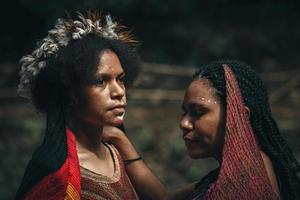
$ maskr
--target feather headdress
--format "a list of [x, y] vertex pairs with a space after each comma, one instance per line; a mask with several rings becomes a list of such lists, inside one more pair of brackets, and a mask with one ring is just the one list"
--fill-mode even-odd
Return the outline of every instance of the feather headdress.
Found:
[[18, 91], [19, 95], [23, 97], [30, 98], [30, 91], [32, 82], [37, 74], [39, 74], [40, 70], [47, 67], [46, 59], [54, 55], [58, 52], [60, 48], [68, 45], [71, 40], [77, 40], [89, 34], [94, 34], [100, 37], [115, 40], [119, 40], [132, 46], [136, 46], [138, 42], [135, 40], [130, 31], [126, 30], [125, 26], [113, 21], [110, 15], [103, 16], [98, 12], [89, 11], [85, 15], [78, 12], [78, 19], [74, 20], [70, 18], [66, 19], [59, 18], [56, 23], [53, 29], [49, 30], [47, 36], [38, 43], [36, 48], [31, 54], [24, 56], [20, 59], [21, 68], [20, 75], [20, 82], [18, 86]]

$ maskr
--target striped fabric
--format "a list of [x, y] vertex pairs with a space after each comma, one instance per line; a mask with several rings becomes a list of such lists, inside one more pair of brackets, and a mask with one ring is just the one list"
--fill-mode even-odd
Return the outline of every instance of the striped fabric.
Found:
[[32, 187], [21, 199], [32, 200], [42, 199], [57, 200], [80, 200], [80, 174], [79, 163], [76, 148], [76, 140], [74, 134], [67, 127], [66, 131], [67, 141], [67, 157], [63, 165], [57, 171], [46, 176], [39, 182]]
[[62, 200], [97, 199], [139, 199], [126, 173], [124, 164], [117, 151], [113, 146], [109, 146], [115, 165], [115, 173], [113, 178], [109, 180], [109, 184], [103, 184], [103, 177], [93, 175], [91, 177], [92, 172], [86, 173], [87, 169], [82, 171], [80, 168], [76, 147], [76, 139], [74, 133], [68, 128], [62, 128], [65, 124], [62, 112], [51, 112], [47, 120], [47, 129], [43, 143], [34, 153], [31, 160], [28, 165], [26, 170], [20, 187], [17, 194], [16, 199], [33, 200]]

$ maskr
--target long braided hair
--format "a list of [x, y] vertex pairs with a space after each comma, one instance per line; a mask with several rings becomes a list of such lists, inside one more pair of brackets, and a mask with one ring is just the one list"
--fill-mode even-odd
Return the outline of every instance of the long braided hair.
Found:
[[[228, 60], [226, 61], [217, 61], [201, 68], [194, 74], [193, 79], [208, 79], [213, 85], [216, 90], [217, 95], [220, 97], [222, 103], [226, 106], [226, 85], [223, 64], [228, 65], [234, 73], [240, 89], [244, 103], [250, 110], [250, 121], [256, 140], [262, 151], [263, 151], [271, 158], [281, 188], [281, 192], [283, 199], [300, 199], [300, 181], [296, 173], [300, 171], [300, 166], [293, 154], [292, 151], [282, 136], [273, 117], [272, 116], [268, 98], [268, 94], [265, 85], [254, 70], [248, 65], [240, 61]], [[211, 183], [217, 179], [217, 171], [214, 171], [204, 178], [195, 190], [201, 193], [204, 193]]]

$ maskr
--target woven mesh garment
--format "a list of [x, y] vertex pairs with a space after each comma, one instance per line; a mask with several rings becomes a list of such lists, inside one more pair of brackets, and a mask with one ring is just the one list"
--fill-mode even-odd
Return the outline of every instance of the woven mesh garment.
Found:
[[201, 182], [209, 186], [203, 190], [198, 191], [193, 195], [193, 199], [224, 200], [240, 199], [249, 200], [274, 200], [279, 198], [273, 190], [269, 179], [257, 144], [254, 135], [249, 118], [244, 108], [244, 104], [238, 84], [232, 71], [228, 65], [223, 65], [225, 73], [226, 89], [227, 94], [225, 138], [220, 169], [214, 171]]

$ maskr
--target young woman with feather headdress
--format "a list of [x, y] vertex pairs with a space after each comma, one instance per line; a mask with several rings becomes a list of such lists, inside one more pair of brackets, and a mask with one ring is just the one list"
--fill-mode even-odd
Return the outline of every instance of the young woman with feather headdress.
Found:
[[[31, 99], [36, 108], [47, 116], [47, 126], [43, 142], [35, 151], [27, 167], [20, 186], [17, 192], [16, 199], [51, 199], [55, 200], [70, 199], [139, 199], [138, 195], [133, 187], [131, 182], [127, 175], [123, 161], [117, 149], [112, 145], [102, 141], [103, 130], [105, 126], [111, 126], [123, 128], [123, 119], [126, 107], [126, 87], [132, 83], [139, 72], [140, 60], [136, 52], [136, 41], [125, 27], [113, 21], [109, 15], [103, 16], [96, 12], [91, 11], [84, 14], [78, 13], [77, 18], [59, 19], [53, 29], [49, 30], [48, 35], [37, 44], [37, 48], [29, 55], [23, 57], [20, 62], [22, 66], [19, 90], [20, 95]], [[156, 185], [158, 196], [163, 194], [165, 190], [158, 180], [153, 178]]]

